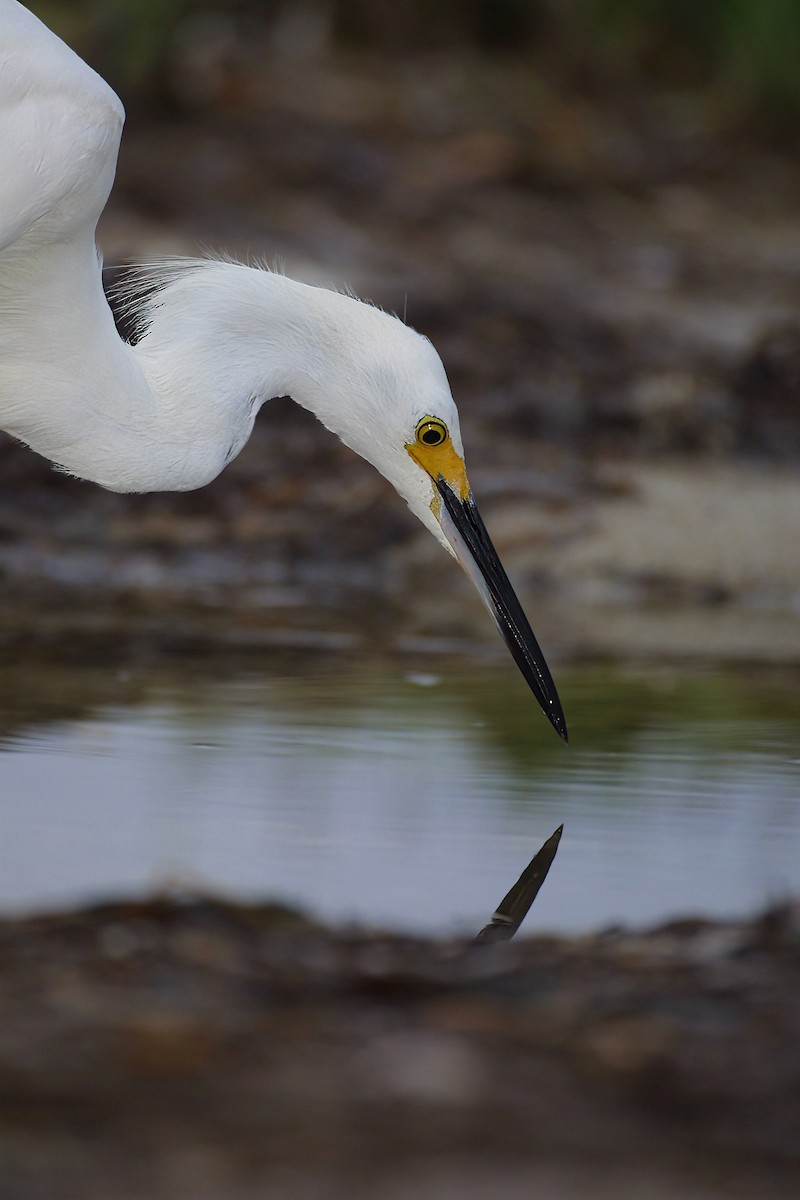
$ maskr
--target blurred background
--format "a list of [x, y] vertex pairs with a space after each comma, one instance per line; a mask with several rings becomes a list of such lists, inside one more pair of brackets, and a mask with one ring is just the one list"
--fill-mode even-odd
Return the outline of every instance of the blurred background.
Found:
[[286, 399], [265, 406], [246, 451], [213, 485], [193, 494], [122, 497], [65, 477], [7, 439], [0, 443], [0, 630], [5, 678], [0, 718], [7, 748], [0, 903], [23, 909], [180, 879], [239, 892], [289, 894], [327, 915], [439, 930], [479, 920], [559, 821], [568, 823], [555, 877], [537, 904], [543, 922], [572, 929], [607, 920], [645, 920], [684, 910], [740, 911], [797, 888], [800, 619], [800, 144], [800, 6], [786, 0], [465, 0], [326, 0], [216, 3], [191, 0], [44, 0], [29, 6], [113, 84], [128, 109], [116, 186], [98, 234], [111, 283], [127, 261], [213, 249], [272, 264], [303, 280], [349, 286], [429, 335], [443, 357], [460, 410], [470, 477], [487, 524], [545, 648], [567, 709], [573, 747], [564, 751], [540, 717], [469, 585], [380, 477]]
[[[798, 319], [800, 157], [798, 153], [800, 10], [788, 0], [683, 3], [678, 0], [483, 0], [430, 6], [410, 2], [196, 3], [191, 0], [51, 2], [31, 6], [113, 83], [129, 110], [117, 183], [99, 233], [110, 279], [121, 262], [212, 249], [276, 264], [302, 279], [350, 286], [430, 335], [444, 359], [461, 412], [473, 485], [518, 579], [557, 601], [634, 605], [663, 599], [714, 608], [711, 635], [721, 638], [718, 609], [738, 603], [772, 614], [797, 609], [800, 553], [795, 467], [800, 448], [800, 327]], [[264, 411], [250, 447], [214, 486], [192, 496], [119, 498], [53, 474], [44, 463], [4, 442], [2, 562], [8, 586], [24, 588], [35, 572], [77, 590], [83, 585], [142, 600], [155, 585], [195, 603], [238, 604], [269, 573], [302, 585], [312, 569], [315, 587], [401, 588], [428, 566], [443, 589], [469, 594], [379, 478], [291, 405], [281, 402]], [[612, 627], [558, 629], [568, 648], [586, 639], [618, 644]], [[659, 643], [685, 650], [687, 634], [660, 622]], [[456, 621], [483, 620], [471, 599]], [[441, 605], [414, 618], [441, 625]], [[778, 654], [798, 638], [781, 626]], [[227, 570], [215, 570], [210, 554], [227, 555]], [[723, 647], [739, 651], [738, 632]]]
[[[797, 909], [745, 924], [720, 924], [800, 892], [800, 7], [795, 0], [35, 0], [29, 6], [113, 84], [128, 110], [116, 185], [98, 233], [110, 285], [128, 261], [217, 249], [312, 282], [350, 286], [429, 335], [443, 357], [460, 410], [470, 477], [481, 511], [553, 669], [571, 730], [567, 749], [543, 719], [468, 582], [382, 479], [288, 399], [265, 405], [245, 452], [199, 493], [120, 497], [62, 475], [8, 439], [0, 439], [0, 1188], [2, 1200], [95, 1196], [161, 1200], [508, 1197], [718, 1200], [797, 1197]], [[477, 931], [545, 839], [564, 822], [560, 852], [517, 942], [477, 959], [445, 939]], [[189, 899], [195, 893], [256, 902], [275, 897], [346, 930], [339, 934], [277, 923], [270, 911]], [[369, 936], [373, 929], [436, 935], [431, 944]], [[580, 933], [522, 944], [525, 933]], [[641, 927], [691, 916], [645, 938]]]

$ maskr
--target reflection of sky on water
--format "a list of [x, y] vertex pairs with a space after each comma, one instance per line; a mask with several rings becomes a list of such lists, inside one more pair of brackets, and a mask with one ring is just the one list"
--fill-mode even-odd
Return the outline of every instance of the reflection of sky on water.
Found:
[[574, 734], [572, 748], [563, 751], [542, 721], [542, 752], [516, 756], [492, 725], [503, 710], [504, 685], [479, 680], [487, 699], [483, 709], [464, 707], [463, 692], [416, 686], [399, 676], [356, 681], [333, 678], [220, 684], [202, 689], [202, 700], [167, 694], [139, 708], [106, 709], [84, 720], [31, 728], [0, 753], [0, 904], [6, 911], [136, 892], [167, 882], [184, 882], [240, 895], [294, 899], [318, 915], [411, 928], [477, 929], [546, 837], [563, 821], [567, 826], [556, 863], [525, 928], [587, 928], [618, 920], [640, 924], [684, 912], [737, 913], [800, 889], [800, 771], [797, 759], [799, 722], [756, 714], [678, 721], [672, 701], [627, 718], [619, 704], [607, 707], [628, 734], [603, 737], [601, 699], [616, 687], [613, 674], [599, 681], [573, 669], [570, 704], [580, 732], [582, 706], [592, 715], [591, 738]]

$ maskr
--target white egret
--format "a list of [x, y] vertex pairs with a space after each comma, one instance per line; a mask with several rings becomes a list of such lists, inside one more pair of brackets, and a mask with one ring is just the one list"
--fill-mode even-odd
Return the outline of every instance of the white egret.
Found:
[[14, 0], [0, 0], [0, 428], [67, 472], [120, 493], [194, 489], [209, 483], [244, 447], [263, 402], [288, 394], [379, 470], [472, 579], [545, 714], [565, 740], [566, 726], [559, 699], [543, 656], [479, 516], [467, 481], [458, 416], [441, 360], [429, 341], [393, 316], [336, 291], [305, 285], [273, 272], [226, 261], [187, 260], [142, 270], [139, 291], [139, 336], [134, 346], [119, 338], [103, 289], [94, 229], [112, 188], [124, 116], [122, 104], [107, 84], [28, 10]]

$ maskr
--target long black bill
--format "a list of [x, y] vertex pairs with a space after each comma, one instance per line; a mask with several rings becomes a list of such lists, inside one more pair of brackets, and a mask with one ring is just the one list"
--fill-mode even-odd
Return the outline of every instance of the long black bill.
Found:
[[440, 516], [442, 530], [453, 548], [463, 568], [475, 584], [525, 679], [547, 718], [564, 741], [568, 740], [567, 728], [558, 694], [542, 652], [499, 559], [471, 495], [465, 501], [455, 494], [441, 474], [436, 482], [444, 506]]

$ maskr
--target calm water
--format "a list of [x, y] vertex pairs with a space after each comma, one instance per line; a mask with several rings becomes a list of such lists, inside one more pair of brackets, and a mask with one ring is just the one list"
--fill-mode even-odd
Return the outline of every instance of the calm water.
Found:
[[438, 658], [354, 663], [350, 656], [299, 657], [266, 671], [201, 669], [177, 674], [158, 663], [149, 670], [19, 664], [5, 673], [0, 719], [0, 910], [25, 911], [144, 891], [173, 882], [242, 896], [290, 898], [318, 916], [411, 929], [470, 931], [479, 927], [541, 843], [562, 821], [566, 827], [558, 858], [524, 928], [584, 929], [618, 921], [640, 924], [691, 911], [735, 915], [800, 889], [800, 711], [797, 674], [644, 667], [563, 667], [556, 672], [571, 728], [571, 747], [562, 747], [505, 659], [476, 669]]

